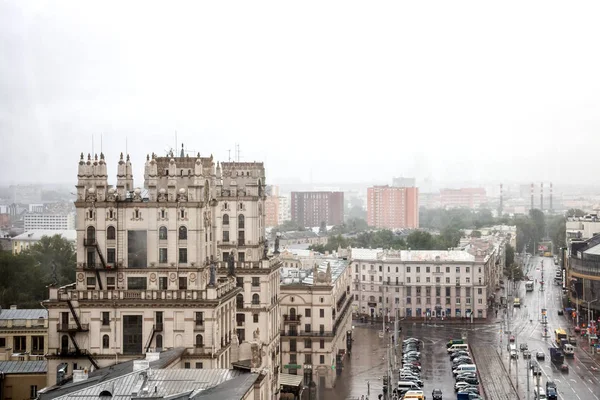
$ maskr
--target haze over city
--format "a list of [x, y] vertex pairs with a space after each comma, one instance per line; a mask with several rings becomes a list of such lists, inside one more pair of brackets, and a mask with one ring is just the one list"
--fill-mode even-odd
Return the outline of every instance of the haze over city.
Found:
[[[264, 160], [269, 182], [341, 182], [386, 181], [400, 175], [444, 181], [553, 181], [557, 183], [587, 183], [590, 178], [580, 172], [592, 170], [600, 140], [598, 129], [600, 110], [596, 98], [600, 83], [600, 55], [595, 50], [600, 27], [595, 21], [600, 7], [599, 3], [515, 2], [463, 2], [407, 3], [305, 2], [295, 5], [278, 2], [192, 3], [105, 2], [8, 2], [0, 3], [0, 130], [5, 148], [0, 162], [0, 183], [35, 182], [73, 183], [79, 152], [90, 153], [104, 150], [110, 178], [115, 176], [119, 153], [129, 149], [138, 183], [142, 177], [145, 155], [184, 143], [187, 149], [222, 161], [234, 156], [235, 143], [239, 144], [241, 161]], [[19, 175], [8, 173], [18, 166]]]

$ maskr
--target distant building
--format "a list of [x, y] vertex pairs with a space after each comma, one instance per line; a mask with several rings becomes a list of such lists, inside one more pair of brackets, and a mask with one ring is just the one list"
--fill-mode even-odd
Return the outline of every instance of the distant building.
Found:
[[486, 193], [485, 188], [463, 188], [459, 189], [440, 189], [440, 205], [444, 208], [462, 208], [477, 209], [483, 204], [487, 202]]
[[18, 254], [22, 251], [28, 248], [42, 239], [42, 237], [46, 236], [50, 237], [55, 235], [59, 235], [63, 237], [69, 241], [75, 243], [77, 238], [77, 234], [76, 230], [34, 230], [32, 231], [27, 231], [21, 234], [16, 236], [11, 239], [12, 243], [12, 248], [13, 254]]
[[56, 214], [34, 213], [28, 213], [24, 215], [24, 228], [26, 231], [35, 230], [75, 230], [75, 218], [74, 214]]
[[379, 228], [392, 229], [419, 228], [419, 192], [418, 188], [412, 187], [393, 187], [387, 186], [375, 186], [367, 189], [367, 222], [369, 226]]
[[272, 185], [267, 187], [266, 192], [266, 197], [264, 205], [265, 207], [265, 227], [274, 227], [280, 224], [279, 217], [279, 186]]
[[416, 182], [415, 178], [395, 177], [392, 182], [392, 186], [395, 187], [416, 187]]
[[0, 228], [7, 228], [9, 227], [11, 223], [11, 219], [9, 214], [7, 213], [2, 213], [4, 214], [0, 214]]
[[44, 205], [42, 204], [29, 204], [28, 207], [28, 212], [31, 213], [43, 213], [44, 211]]
[[328, 225], [339, 225], [343, 223], [344, 219], [344, 192], [324, 192], [291, 192], [291, 217], [293, 221], [305, 227], [319, 227], [323, 221]]
[[279, 199], [278, 208], [278, 220], [280, 224], [286, 221], [291, 221], [291, 211], [290, 196], [279, 196], [278, 201]]
[[344, 368], [344, 360], [352, 348], [352, 312], [351, 271], [347, 261], [338, 259], [323, 260], [317, 268], [316, 264], [306, 277], [299, 279], [282, 276], [280, 293], [282, 318], [281, 323], [281, 342], [283, 370], [290, 374], [302, 376], [305, 387], [314, 382], [318, 388], [333, 388], [337, 378]]
[[10, 193], [11, 191], [12, 202], [17, 203], [28, 204], [37, 203], [41, 203], [42, 199], [42, 190], [41, 186], [37, 185], [12, 185], [9, 187]]

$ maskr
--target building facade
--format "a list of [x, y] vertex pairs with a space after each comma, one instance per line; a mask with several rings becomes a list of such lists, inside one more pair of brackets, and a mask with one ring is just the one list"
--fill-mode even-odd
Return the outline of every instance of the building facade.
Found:
[[[103, 154], [84, 160], [83, 153], [79, 162], [76, 206], [77, 236], [77, 260], [76, 283], [63, 287], [50, 289], [50, 299], [44, 302], [49, 311], [49, 384], [57, 383], [57, 366], [67, 363], [70, 367], [97, 368], [134, 358], [150, 351], [181, 346], [187, 349], [183, 361], [198, 368], [230, 368], [231, 364], [247, 356], [251, 367], [264, 372], [269, 384], [263, 396], [271, 399], [277, 392], [277, 353], [279, 342], [277, 289], [279, 261], [275, 258], [269, 259], [264, 250], [264, 167], [262, 163], [215, 163], [212, 157], [146, 156], [144, 190], [134, 187], [132, 166], [128, 156], [118, 161], [116, 188], [109, 185]], [[273, 329], [255, 330], [253, 335], [237, 336], [236, 317], [240, 313], [258, 315], [261, 327], [271, 325]], [[261, 290], [259, 299], [247, 296], [256, 284]], [[258, 323], [247, 326], [252, 330]]]
[[440, 189], [440, 206], [443, 208], [462, 208], [477, 209], [483, 204], [487, 202], [486, 192], [484, 188], [463, 188], [459, 189]]
[[56, 214], [34, 213], [28, 213], [24, 215], [24, 228], [26, 231], [33, 230], [74, 230], [75, 228], [74, 214]]
[[283, 317], [281, 324], [282, 363], [285, 373], [304, 376], [304, 385], [310, 388], [313, 381], [318, 388], [333, 388], [337, 378], [343, 371], [346, 354], [351, 351], [352, 345], [352, 276], [347, 260], [333, 259], [315, 266], [306, 278], [289, 283], [283, 279], [281, 287], [281, 306]]
[[499, 278], [497, 258], [494, 254], [482, 254], [475, 256], [464, 250], [440, 251], [396, 251], [376, 249], [360, 249], [352, 248], [351, 253], [351, 265], [353, 278], [354, 308], [356, 314], [367, 317], [426, 318], [487, 318], [487, 311], [493, 300], [493, 294], [490, 290]]
[[0, 310], [0, 361], [38, 361], [43, 360], [48, 348], [47, 330], [48, 328], [48, 312], [44, 309], [18, 309], [15, 305], [8, 309], [4, 309]]
[[403, 187], [375, 186], [367, 189], [367, 225], [382, 229], [414, 229], [419, 227], [419, 190], [415, 187]]
[[277, 226], [281, 223], [279, 219], [279, 187], [275, 185], [267, 186], [267, 191], [266, 198], [264, 203], [265, 207], [265, 227], [273, 227]]
[[568, 300], [571, 307], [580, 311], [579, 321], [584, 323], [588, 318], [588, 309], [589, 307], [591, 320], [596, 321], [600, 315], [600, 305], [597, 300], [600, 292], [600, 235], [596, 235], [586, 240], [575, 240], [570, 241], [565, 252], [565, 272], [566, 278], [563, 282], [563, 287], [568, 290]]
[[287, 196], [279, 196], [278, 201], [278, 220], [280, 224], [284, 222], [285, 221], [291, 221], [291, 210], [290, 197], [289, 195]]
[[305, 227], [319, 227], [323, 222], [327, 225], [339, 225], [343, 223], [344, 219], [344, 192], [335, 192], [322, 191], [318, 192], [291, 192], [291, 220]]
[[41, 240], [44, 236], [51, 237], [55, 235], [60, 235], [68, 241], [74, 243], [76, 243], [77, 235], [75, 230], [65, 230], [61, 231], [57, 230], [36, 230], [32, 231], [27, 231], [21, 234], [11, 238], [12, 248], [13, 254], [19, 254]]

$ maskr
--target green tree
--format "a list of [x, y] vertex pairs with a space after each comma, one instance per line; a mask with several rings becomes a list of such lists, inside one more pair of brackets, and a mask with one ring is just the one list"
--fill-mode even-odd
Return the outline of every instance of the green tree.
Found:
[[23, 255], [31, 257], [41, 268], [43, 274], [42, 279], [45, 284], [55, 283], [60, 286], [71, 283], [75, 281], [76, 255], [74, 245], [66, 239], [60, 235], [42, 236], [41, 240], [31, 246], [23, 252]]
[[509, 244], [507, 244], [505, 250], [505, 263], [507, 267], [514, 265], [515, 251], [515, 249]]
[[586, 215], [586, 214], [583, 210], [579, 209], [572, 208], [567, 211], [565, 215], [568, 217], [582, 217]]
[[44, 278], [44, 272], [39, 263], [30, 256], [25, 254], [14, 255], [10, 252], [0, 252], [0, 275], [2, 278], [0, 281], [0, 305], [5, 308], [14, 304], [21, 308], [40, 308], [39, 302], [46, 298], [46, 284]]
[[526, 245], [528, 250], [528, 251], [533, 253], [535, 250], [534, 246], [537, 240], [536, 227], [534, 223], [530, 218], [526, 217], [521, 217], [514, 221], [517, 229], [516, 242], [516, 251], [521, 252]]
[[552, 241], [553, 245], [553, 250], [555, 254], [558, 254], [560, 248], [566, 246], [566, 219], [560, 215], [559, 217], [555, 217], [548, 222], [548, 228], [549, 236]]
[[482, 234], [481, 231], [475, 230], [473, 231], [472, 231], [470, 236], [473, 238], [481, 238]]
[[416, 250], [429, 250], [433, 249], [434, 245], [434, 241], [432, 236], [429, 232], [423, 231], [414, 231], [407, 236], [406, 242], [409, 249]]
[[361, 219], [366, 220], [367, 216], [367, 213], [362, 206], [355, 205], [349, 209], [347, 215], [349, 220], [350, 219]]

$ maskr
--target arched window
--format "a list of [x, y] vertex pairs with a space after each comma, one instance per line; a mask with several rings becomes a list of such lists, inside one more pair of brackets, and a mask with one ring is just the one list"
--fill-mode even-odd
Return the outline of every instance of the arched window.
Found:
[[159, 350], [163, 348], [163, 339], [162, 335], [158, 334], [156, 337], [156, 350]]
[[203, 347], [203, 336], [201, 334], [197, 334], [195, 338], [195, 347]]
[[244, 308], [244, 297], [241, 293], [236, 296], [236, 307], [239, 309]]
[[110, 391], [104, 390], [99, 394], [100, 399], [101, 398], [108, 398], [112, 397], [112, 395]]
[[161, 226], [159, 229], [159, 240], [167, 240], [168, 236], [168, 232], [166, 227], [165, 226]]
[[223, 223], [223, 225], [229, 225], [229, 216], [228, 214], [224, 214], [222, 219]]
[[185, 226], [181, 226], [179, 229], [179, 240], [187, 240], [187, 229]]
[[245, 218], [243, 214], [240, 214], [238, 217], [238, 229], [244, 229], [245, 225]]
[[260, 300], [259, 295], [255, 293], [254, 295], [253, 293], [252, 299], [252, 303], [253, 305], [257, 305], [260, 304]]
[[87, 239], [91, 241], [95, 241], [95, 229], [93, 226], [89, 226], [87, 229]]
[[61, 352], [66, 353], [68, 352], [69, 342], [68, 336], [67, 335], [63, 335], [61, 338]]
[[102, 348], [104, 349], [108, 349], [109, 347], [109, 335], [103, 335], [102, 340]]
[[114, 226], [109, 226], [107, 229], [107, 240], [115, 240], [116, 238], [116, 231]]
[[294, 320], [296, 316], [296, 310], [295, 308], [291, 308], [290, 311], [290, 320]]

